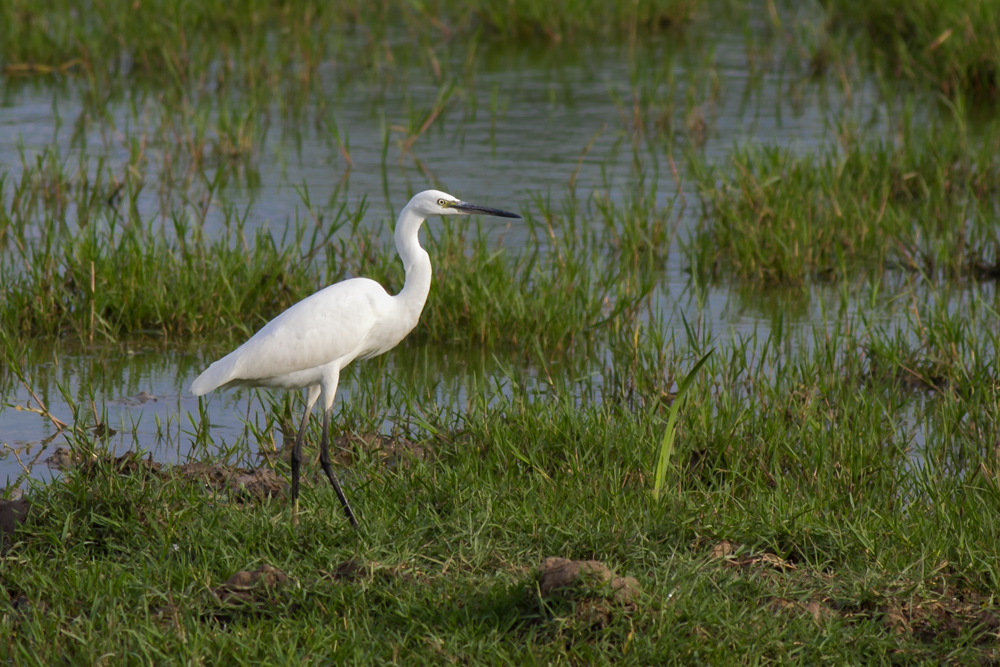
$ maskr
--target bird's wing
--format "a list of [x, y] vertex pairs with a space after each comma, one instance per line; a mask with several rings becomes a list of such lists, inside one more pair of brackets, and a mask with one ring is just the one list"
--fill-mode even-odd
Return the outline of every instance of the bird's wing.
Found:
[[210, 366], [192, 385], [192, 393], [200, 395], [230, 382], [262, 380], [325, 365], [340, 359], [344, 365], [365, 351], [365, 345], [370, 333], [382, 319], [391, 298], [376, 281], [360, 278], [334, 284], [297, 303], [272, 320], [239, 348]]

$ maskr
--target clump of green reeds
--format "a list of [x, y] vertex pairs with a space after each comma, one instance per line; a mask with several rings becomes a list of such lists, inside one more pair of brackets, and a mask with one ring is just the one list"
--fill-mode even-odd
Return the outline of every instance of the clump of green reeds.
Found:
[[554, 2], [538, 2], [534, 0], [478, 0], [473, 3], [454, 5], [449, 8], [452, 16], [464, 11], [478, 22], [504, 36], [518, 38], [543, 35], [550, 40], [559, 41], [584, 35], [603, 34], [634, 35], [638, 32], [645, 33], [661, 31], [674, 26], [690, 18], [696, 9], [702, 4], [701, 0], [639, 0], [632, 2], [596, 2], [592, 0], [561, 0]]
[[[145, 186], [143, 164], [125, 172], [125, 180], [118, 182], [99, 158], [91, 175], [85, 155], [77, 167], [62, 162], [56, 153], [44, 152], [34, 163], [23, 159], [20, 180], [0, 190], [0, 236], [5, 246], [0, 262], [0, 326], [26, 340], [67, 336], [88, 340], [99, 338], [111, 340], [134, 334], [174, 337], [195, 334], [229, 334], [251, 330], [318, 287], [319, 274], [301, 255], [308, 242], [322, 246], [352, 214], [341, 205], [325, 230], [311, 229], [304, 223], [289, 224], [282, 246], [266, 228], [246, 230], [246, 218], [227, 205], [221, 210], [222, 233], [210, 239], [202, 227], [208, 209], [166, 205], [171, 211], [145, 219], [139, 211]], [[218, 184], [210, 184], [206, 200]]]
[[734, 153], [728, 166], [719, 170], [697, 167], [704, 208], [703, 220], [684, 247], [695, 272], [709, 276], [728, 274], [765, 285], [802, 284], [809, 278], [834, 279], [865, 269], [880, 272], [892, 267], [919, 272], [931, 278], [989, 275], [1000, 260], [993, 212], [1000, 198], [1000, 169], [995, 158], [1000, 136], [995, 131], [973, 141], [961, 130], [948, 126], [931, 131], [908, 129], [899, 144], [889, 140], [855, 141], [842, 148], [830, 148], [818, 155], [799, 156], [784, 148], [743, 149]]
[[483, 232], [482, 222], [449, 224], [447, 219], [439, 232], [432, 231], [436, 282], [421, 322], [421, 331], [433, 339], [492, 345], [499, 343], [517, 347], [528, 341], [550, 351], [569, 349], [575, 341], [607, 339], [608, 323], [632, 321], [651, 295], [657, 276], [657, 258], [667, 250], [669, 213], [638, 197], [618, 207], [596, 198], [582, 205], [570, 197], [558, 209], [545, 199], [536, 198], [537, 211], [529, 210], [525, 215], [528, 236], [516, 251], [500, 242], [491, 243]]
[[992, 0], [896, 0], [874, 3], [852, 0], [828, 0], [827, 7], [834, 25], [842, 25], [851, 30], [861, 26], [870, 38], [865, 47], [885, 60], [889, 68], [895, 75], [930, 83], [949, 96], [961, 95], [990, 100], [1000, 99], [1000, 13]]
[[258, 76], [280, 76], [292, 72], [297, 76], [309, 76], [325, 53], [323, 36], [338, 26], [350, 22], [352, 7], [347, 3], [294, 3], [281, 6], [258, 0], [246, 0], [238, 3], [214, 2], [130, 2], [123, 0], [80, 5], [62, 0], [29, 1], [13, 0], [0, 7], [0, 60], [8, 75], [77, 71], [99, 81], [123, 75], [169, 83], [205, 81], [208, 65], [214, 63], [212, 84], [217, 85], [251, 72]]
[[703, 0], [656, 0], [597, 2], [590, 0], [563, 0], [556, 2], [480, 0], [472, 3], [444, 0], [423, 4], [398, 1], [371, 3], [348, 0], [278, 4], [262, 0], [187, 2], [112, 0], [83, 7], [66, 0], [12, 0], [0, 6], [0, 62], [7, 74], [22, 75], [78, 72], [99, 81], [120, 76], [135, 77], [169, 85], [184, 84], [227, 86], [233, 83], [255, 89], [260, 79], [276, 81], [288, 77], [306, 81], [316, 78], [318, 65], [333, 53], [361, 62], [373, 54], [360, 38], [344, 49], [344, 27], [381, 39], [390, 32], [408, 31], [419, 41], [426, 40], [428, 33], [446, 35], [483, 28], [495, 35], [513, 39], [543, 37], [555, 41], [583, 35], [623, 35], [662, 30], [689, 18]]
[[[28, 338], [66, 336], [115, 340], [127, 335], [244, 337], [295, 302], [325, 285], [350, 276], [370, 276], [394, 292], [403, 286], [402, 268], [383, 225], [361, 225], [366, 207], [351, 210], [341, 203], [315, 212], [304, 193], [308, 219], [290, 219], [282, 230], [247, 227], [247, 217], [226, 204], [216, 208], [220, 232], [211, 236], [202, 228], [209, 209], [173, 206], [168, 198], [169, 213], [147, 219], [140, 204], [144, 185], [140, 174], [114, 188], [99, 176], [90, 180], [85, 166], [74, 171], [57, 159], [40, 159], [36, 165], [26, 161], [17, 187], [0, 192], [0, 233], [6, 236], [7, 251], [0, 258], [0, 320], [5, 329]], [[518, 249], [486, 233], [483, 221], [464, 218], [455, 222], [430, 221], [424, 235], [435, 269], [435, 280], [418, 335], [451, 342], [567, 349], [576, 341], [602, 336], [603, 323], [632, 320], [649, 297], [670, 240], [671, 213], [643, 194], [618, 207], [599, 197], [580, 203], [570, 196], [559, 209], [539, 199], [537, 212], [526, 210], [529, 232]]]

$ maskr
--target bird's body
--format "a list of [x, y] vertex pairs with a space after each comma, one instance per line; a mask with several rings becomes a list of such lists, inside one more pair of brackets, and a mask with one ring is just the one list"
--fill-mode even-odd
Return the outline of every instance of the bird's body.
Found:
[[357, 522], [332, 469], [328, 452], [329, 420], [341, 370], [354, 360], [371, 358], [392, 349], [416, 326], [430, 289], [432, 270], [429, 257], [419, 243], [419, 229], [429, 215], [480, 213], [505, 217], [521, 217], [509, 212], [468, 204], [442, 192], [430, 190], [415, 195], [401, 213], [395, 229], [395, 244], [405, 270], [405, 284], [399, 294], [391, 296], [377, 282], [364, 278], [346, 280], [327, 287], [297, 303], [269, 322], [239, 348], [213, 364], [191, 384], [192, 393], [199, 396], [218, 388], [242, 386], [308, 390], [305, 413], [292, 456], [292, 497], [297, 507], [301, 447], [305, 430], [313, 406], [320, 397], [324, 415], [321, 463], [353, 525]]
[[[200, 395], [217, 388], [241, 386], [299, 389], [322, 383], [324, 376], [335, 373], [355, 359], [366, 359], [383, 353], [395, 347], [417, 324], [417, 319], [396, 317], [399, 309], [394, 300], [377, 282], [364, 278], [355, 278], [329, 286], [299, 302], [272, 320], [235, 351], [211, 365], [191, 386], [193, 394]], [[365, 312], [365, 319], [351, 316]]]

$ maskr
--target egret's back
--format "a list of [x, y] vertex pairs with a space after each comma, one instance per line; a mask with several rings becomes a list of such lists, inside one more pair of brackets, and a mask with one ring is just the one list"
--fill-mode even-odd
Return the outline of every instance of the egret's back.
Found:
[[201, 395], [226, 385], [277, 386], [290, 388], [309, 386], [318, 382], [323, 367], [334, 364], [338, 370], [355, 358], [373, 356], [389, 349], [411, 330], [415, 322], [403, 317], [393, 300], [378, 283], [367, 279], [358, 278], [331, 285], [296, 304], [267, 324], [239, 348], [214, 363], [191, 384], [192, 394]]

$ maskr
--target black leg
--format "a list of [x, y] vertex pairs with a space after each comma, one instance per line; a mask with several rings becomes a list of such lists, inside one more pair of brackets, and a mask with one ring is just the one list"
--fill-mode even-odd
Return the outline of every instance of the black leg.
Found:
[[358, 524], [352, 509], [342, 489], [338, 479], [332, 467], [329, 451], [329, 434], [331, 414], [332, 410], [324, 411], [320, 461], [323, 469], [332, 484], [339, 499], [351, 524], [354, 528], [358, 528]]
[[291, 457], [292, 481], [292, 498], [293, 502], [292, 517], [293, 524], [297, 523], [299, 487], [300, 481], [300, 472], [302, 457], [302, 448], [309, 417], [311, 413], [312, 404], [307, 404], [299, 431], [296, 438]]

